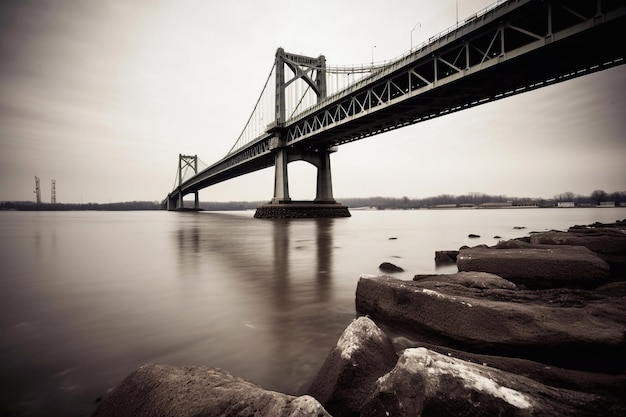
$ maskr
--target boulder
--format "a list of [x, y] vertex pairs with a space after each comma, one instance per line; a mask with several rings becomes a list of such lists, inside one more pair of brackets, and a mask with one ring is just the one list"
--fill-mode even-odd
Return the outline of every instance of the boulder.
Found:
[[358, 415], [359, 409], [373, 388], [376, 380], [394, 367], [398, 358], [389, 338], [385, 334], [372, 320], [366, 317], [357, 318], [347, 327], [330, 353], [314, 381], [308, 393], [315, 398], [335, 417]]
[[498, 275], [482, 272], [461, 272], [454, 274], [419, 275], [415, 275], [413, 280], [421, 283], [432, 282], [455, 284], [470, 288], [476, 288], [485, 289], [490, 288], [511, 289], [515, 289], [515, 284], [498, 276]]
[[604, 228], [570, 228], [567, 232], [557, 231], [553, 231], [534, 234], [530, 237], [530, 242], [537, 244], [583, 246], [599, 254], [626, 255], [626, 231], [622, 231], [618, 229]]
[[611, 273], [615, 278], [626, 279], [626, 231], [615, 228], [578, 228], [571, 228], [566, 232], [553, 231], [535, 234], [530, 237], [530, 242], [534, 244], [557, 245], [584, 246], [597, 254], [611, 266]]
[[397, 352], [410, 348], [424, 347], [446, 356], [486, 366], [529, 378], [544, 385], [571, 390], [595, 394], [603, 397], [612, 402], [626, 404], [623, 393], [626, 392], [626, 373], [616, 374], [611, 374], [568, 369], [547, 365], [526, 359], [470, 353], [442, 346], [425, 343], [420, 340], [399, 335], [392, 336], [392, 342]]
[[517, 284], [533, 289], [565, 287], [584, 288], [591, 288], [599, 286], [608, 280], [610, 273], [608, 264], [587, 248], [579, 246], [561, 246], [546, 245], [540, 247], [502, 249], [494, 248], [471, 248], [461, 250], [457, 259], [457, 266], [459, 271], [479, 271], [493, 273]]
[[396, 416], [569, 416], [622, 416], [626, 411], [626, 406], [611, 403], [596, 395], [559, 389], [543, 385], [528, 378], [485, 366], [464, 361], [434, 352], [424, 348], [406, 349], [392, 371], [377, 380], [376, 387], [361, 409], [361, 417]]
[[386, 262], [384, 262], [379, 265], [379, 269], [384, 272], [390, 273], [397, 272], [402, 272], [405, 270], [404, 269], [392, 263]]
[[250, 382], [234, 376], [217, 368], [199, 367], [177, 367], [155, 364], [148, 364], [137, 369], [121, 382], [100, 404], [92, 417], [108, 416], [125, 417], [164, 417], [168, 416], [191, 417], [227, 416], [231, 417], [266, 416], [309, 416], [314, 417], [330, 416], [316, 400], [309, 396], [296, 397], [265, 390]]
[[437, 282], [406, 281], [384, 276], [374, 277], [362, 276], [358, 282], [356, 294], [356, 308], [359, 313], [368, 315], [377, 322], [428, 343], [474, 353], [523, 358], [572, 369], [613, 373], [626, 371], [624, 327], [626, 320], [626, 298], [583, 290], [567, 289], [531, 291], [494, 288], [480, 289], [452, 283], [441, 282], [445, 279], [438, 276]]
[[460, 251], [456, 250], [443, 250], [441, 251], [436, 251], [435, 254], [435, 263], [438, 264], [449, 264], [456, 263], [457, 257]]

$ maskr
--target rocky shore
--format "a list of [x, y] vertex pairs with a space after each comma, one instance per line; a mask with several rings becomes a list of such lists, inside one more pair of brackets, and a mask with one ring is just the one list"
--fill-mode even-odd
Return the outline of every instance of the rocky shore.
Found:
[[567, 232], [530, 233], [530, 237], [501, 242], [492, 247], [482, 246], [438, 253], [435, 258], [457, 263], [459, 273], [440, 275], [417, 275], [410, 282], [389, 276], [361, 276], [356, 288], [356, 308], [359, 316], [346, 329], [333, 347], [306, 395], [296, 397], [267, 390], [217, 368], [199, 367], [175, 367], [153, 364], [142, 366], [121, 382], [101, 403], [93, 416], [504, 416], [626, 416], [626, 221], [613, 223], [571, 227]]

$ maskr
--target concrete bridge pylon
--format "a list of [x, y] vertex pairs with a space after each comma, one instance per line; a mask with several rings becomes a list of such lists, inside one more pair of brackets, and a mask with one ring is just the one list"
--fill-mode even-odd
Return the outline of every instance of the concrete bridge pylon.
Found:
[[[274, 153], [275, 167], [274, 195], [270, 203], [257, 208], [255, 218], [307, 217], [350, 217], [347, 207], [337, 203], [333, 197], [330, 158], [330, 154], [336, 151], [336, 147], [318, 149], [296, 148], [286, 146], [283, 126], [286, 120], [286, 106], [285, 93], [287, 86], [298, 79], [304, 80], [316, 95], [318, 102], [326, 98], [326, 61], [323, 54], [316, 58], [288, 53], [281, 48], [276, 51], [275, 65], [276, 69], [275, 90], [275, 122], [271, 130], [274, 135], [270, 143], [270, 149]], [[297, 160], [303, 160], [312, 164], [317, 168], [316, 198], [312, 201], [293, 201], [289, 195], [289, 185], [287, 164]], [[293, 72], [293, 78], [285, 80], [285, 66]]]

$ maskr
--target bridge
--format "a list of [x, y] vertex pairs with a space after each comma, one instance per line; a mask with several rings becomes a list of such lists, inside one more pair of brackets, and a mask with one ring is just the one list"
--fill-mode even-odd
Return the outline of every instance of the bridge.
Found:
[[[199, 207], [198, 191], [215, 184], [271, 166], [275, 167], [274, 195], [270, 202], [258, 208], [255, 217], [350, 216], [348, 209], [333, 198], [330, 156], [340, 145], [550, 85], [623, 64], [626, 52], [626, 2], [619, 0], [500, 0], [494, 4], [430, 39], [390, 62], [357, 66], [329, 66], [324, 56], [310, 57], [289, 53], [280, 48], [276, 52], [274, 64], [247, 124], [227, 155], [210, 166], [200, 169], [197, 156], [179, 155], [177, 182], [164, 201], [168, 210], [184, 209], [183, 196], [195, 193], [194, 209]], [[307, 161], [317, 167], [317, 190], [315, 200], [310, 202], [292, 201], [289, 196], [287, 164], [299, 160]], [[188, 178], [183, 175], [184, 170], [192, 175]]]

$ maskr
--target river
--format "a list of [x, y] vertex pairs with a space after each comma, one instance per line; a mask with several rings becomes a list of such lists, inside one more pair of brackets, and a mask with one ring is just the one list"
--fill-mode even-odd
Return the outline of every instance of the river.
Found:
[[[183, 213], [159, 211], [121, 212], [0, 212], [0, 259], [2, 263], [0, 286], [0, 416], [88, 416], [95, 408], [99, 399], [142, 363], [215, 366], [270, 389], [292, 394], [303, 394], [344, 328], [355, 318], [354, 295], [360, 274], [380, 274], [378, 266], [386, 260], [406, 270], [393, 276], [410, 280], [415, 274], [455, 272], [454, 265], [438, 269], [433, 261], [435, 250], [458, 249], [461, 245], [497, 244], [497, 236], [506, 239], [527, 235], [531, 231], [565, 229], [571, 225], [613, 221], [626, 218], [626, 207], [616, 208], [419, 210], [407, 211], [352, 211], [352, 217], [338, 219], [254, 220], [252, 211]], [[482, 238], [467, 238], [471, 232]]]

